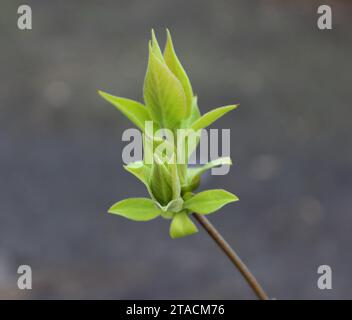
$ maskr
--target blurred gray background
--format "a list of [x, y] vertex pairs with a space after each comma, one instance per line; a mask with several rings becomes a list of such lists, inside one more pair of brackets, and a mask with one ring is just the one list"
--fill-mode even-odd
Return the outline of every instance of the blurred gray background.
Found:
[[[177, 52], [190, 77], [202, 111], [225, 104], [240, 103], [241, 107], [216, 123], [215, 128], [231, 128], [231, 155], [235, 164], [227, 176], [207, 176], [201, 188], [223, 187], [238, 195], [242, 201], [228, 206], [210, 218], [255, 274], [271, 297], [281, 299], [352, 298], [351, 208], [352, 204], [351, 93], [352, 49], [351, 6], [348, 1], [186, 1], [151, 0], [147, 1], [8, 1], [0, 5], [0, 260], [0, 298], [32, 298], [193, 299], [248, 299], [254, 296], [240, 275], [203, 231], [185, 239], [171, 240], [168, 234], [169, 222], [161, 219], [146, 223], [136, 223], [105, 213], [110, 204], [127, 197], [147, 195], [142, 185], [122, 169], [121, 152], [125, 144], [121, 142], [122, 131], [131, 126], [122, 115], [98, 96], [95, 89], [142, 101], [142, 88], [147, 60], [147, 44], [151, 28], [155, 28], [160, 42], [164, 43], [166, 26], [171, 30]], [[333, 10], [333, 31], [320, 31], [317, 27], [317, 6], [330, 3]], [[24, 3], [31, 5], [33, 12], [33, 31], [20, 31], [17, 27], [17, 7]], [[33, 271], [33, 289], [25, 292], [17, 289], [17, 266], [29, 264]], [[331, 265], [333, 272], [333, 289], [322, 291], [317, 288], [317, 267], [323, 264]]]

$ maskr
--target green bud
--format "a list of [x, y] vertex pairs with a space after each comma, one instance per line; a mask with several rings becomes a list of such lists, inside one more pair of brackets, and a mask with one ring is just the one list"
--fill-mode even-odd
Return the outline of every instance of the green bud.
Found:
[[167, 40], [166, 45], [164, 51], [164, 60], [168, 67], [171, 71], [181, 83], [186, 97], [186, 118], [190, 117], [192, 107], [193, 93], [190, 81], [186, 73], [175, 52], [172, 40], [171, 35], [167, 28]]
[[154, 157], [154, 161], [152, 165], [151, 174], [149, 184], [149, 186], [154, 198], [158, 201], [161, 206], [167, 206], [171, 201], [179, 198], [181, 191], [180, 183], [177, 170], [177, 166], [174, 160], [174, 154], [172, 159], [170, 159], [171, 164], [166, 160], [159, 154], [155, 152]]

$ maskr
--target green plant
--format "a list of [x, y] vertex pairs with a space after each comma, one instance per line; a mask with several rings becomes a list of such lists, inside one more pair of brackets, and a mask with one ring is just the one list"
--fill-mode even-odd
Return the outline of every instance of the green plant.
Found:
[[[135, 221], [148, 221], [160, 216], [166, 219], [170, 219], [170, 237], [177, 238], [193, 234], [198, 230], [191, 218], [192, 214], [208, 232], [245, 276], [250, 272], [238, 262], [238, 258], [220, 235], [204, 216], [218, 210], [225, 205], [232, 202], [238, 201], [238, 197], [225, 190], [219, 189], [210, 190], [194, 193], [199, 186], [202, 174], [207, 170], [220, 165], [231, 165], [231, 159], [227, 157], [217, 159], [199, 167], [188, 167], [188, 158], [199, 142], [199, 132], [230, 111], [238, 106], [232, 105], [217, 108], [201, 116], [197, 103], [197, 98], [194, 94], [189, 79], [176, 54], [169, 31], [167, 29], [167, 40], [163, 54], [152, 30], [152, 39], [149, 43], [149, 57], [147, 70], [144, 83], [144, 104], [128, 99], [117, 97], [101, 91], [98, 92], [104, 99], [111, 103], [142, 131], [143, 135], [144, 156], [143, 160], [129, 164], [125, 168], [145, 185], [151, 198], [130, 198], [117, 202], [109, 209], [109, 213], [116, 214]], [[170, 140], [155, 133], [154, 129], [169, 129], [174, 135]], [[194, 140], [187, 136], [181, 139], [177, 131], [181, 129], [196, 132]], [[147, 130], [147, 122], [154, 124], [151, 132]], [[147, 157], [147, 152], [151, 152], [151, 162], [146, 161]], [[185, 161], [179, 161], [178, 155], [182, 155]], [[247, 278], [248, 282], [256, 280], [250, 274], [251, 278]]]

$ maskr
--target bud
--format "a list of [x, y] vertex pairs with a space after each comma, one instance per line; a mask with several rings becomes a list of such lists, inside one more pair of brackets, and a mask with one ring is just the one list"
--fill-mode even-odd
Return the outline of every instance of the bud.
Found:
[[177, 170], [177, 165], [175, 161], [175, 155], [173, 154], [171, 159], [167, 160], [162, 158], [162, 156], [157, 152], [155, 152], [154, 157], [154, 161], [152, 165], [149, 186], [153, 196], [158, 202], [162, 206], [167, 206], [170, 201], [177, 199], [180, 197], [181, 190], [179, 178]]
[[156, 122], [160, 128], [174, 129], [180, 126], [181, 122], [189, 117], [191, 113], [193, 94], [191, 86], [188, 78], [174, 51], [170, 34], [168, 33], [168, 37], [165, 49], [164, 56], [162, 54], [154, 33], [152, 30], [152, 40], [149, 44], [149, 60], [144, 85], [144, 98], [147, 108], [149, 109], [152, 120]]

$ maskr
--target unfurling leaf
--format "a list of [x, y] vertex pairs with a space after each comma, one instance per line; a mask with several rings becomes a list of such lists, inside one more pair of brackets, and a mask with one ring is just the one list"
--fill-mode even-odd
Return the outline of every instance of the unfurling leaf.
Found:
[[169, 202], [167, 206], [165, 208], [164, 206], [164, 211], [173, 212], [173, 213], [178, 212], [182, 210], [184, 201], [183, 200], [180, 196], [179, 198], [173, 200]]
[[149, 183], [150, 188], [153, 195], [155, 199], [159, 202], [161, 206], [166, 206], [172, 199], [172, 193], [173, 195], [171, 176], [165, 163], [158, 163], [157, 164], [155, 160], [152, 166], [151, 173], [151, 177]]
[[192, 107], [193, 93], [190, 81], [186, 73], [175, 52], [171, 36], [169, 30], [167, 30], [167, 40], [164, 52], [164, 60], [168, 67], [180, 82], [184, 90], [185, 95], [186, 99], [186, 112], [185, 117], [187, 118], [190, 116]]
[[238, 107], [238, 105], [230, 105], [228, 106], [219, 107], [215, 109], [214, 109], [203, 115], [191, 125], [191, 128], [196, 131], [200, 129], [208, 127], [210, 125], [225, 114], [230, 111]]
[[161, 128], [173, 129], [178, 126], [181, 121], [187, 117], [186, 97], [183, 88], [180, 82], [176, 77], [169, 69], [165, 63], [158, 58], [150, 43], [149, 52], [149, 59], [147, 71], [144, 83], [144, 99], [147, 106], [149, 108], [152, 119], [158, 123]]
[[153, 200], [156, 200], [150, 188], [149, 183], [151, 172], [151, 166], [149, 165], [144, 164], [143, 161], [137, 161], [124, 166], [124, 169], [132, 174], [137, 178], [145, 185], [147, 189], [149, 194]]
[[193, 123], [201, 117], [201, 116], [198, 105], [197, 96], [194, 96], [192, 100], [192, 103], [191, 112], [190, 116], [181, 123], [181, 128], [186, 128], [184, 129], [190, 128], [192, 123]]
[[198, 230], [196, 226], [192, 221], [189, 216], [186, 212], [182, 211], [183, 212], [176, 213], [173, 218], [170, 227], [170, 235], [173, 239], [182, 237], [190, 235], [195, 233], [199, 231]]
[[216, 211], [225, 205], [232, 202], [239, 200], [238, 197], [227, 191], [219, 189], [210, 190], [204, 191], [194, 195], [193, 197], [184, 202], [184, 208], [189, 210], [201, 214], [208, 214]]
[[223, 157], [215, 160], [211, 161], [204, 165], [200, 167], [190, 168], [188, 170], [188, 183], [190, 186], [189, 190], [191, 191], [198, 187], [200, 180], [201, 175], [208, 170], [218, 166], [227, 165], [232, 165], [232, 160], [228, 157]]
[[149, 184], [152, 193], [154, 197], [159, 203], [162, 206], [166, 206], [171, 201], [180, 197], [181, 188], [179, 179], [177, 171], [177, 164], [172, 159], [171, 163], [164, 161], [158, 153], [154, 153], [154, 161], [152, 165], [151, 174]]
[[150, 166], [144, 164], [143, 161], [135, 161], [137, 162], [130, 163], [124, 167], [127, 171], [131, 173], [135, 176], [142, 182], [146, 185], [148, 185], [149, 175], [150, 177]]
[[140, 129], [144, 132], [145, 121], [151, 121], [151, 118], [147, 109], [144, 105], [136, 101], [124, 98], [117, 97], [99, 90], [98, 92], [104, 99], [112, 104], [119, 110], [131, 121]]
[[[185, 130], [183, 132], [185, 135], [185, 141], [180, 143], [184, 145], [178, 145], [178, 152], [183, 152], [185, 156], [186, 163], [188, 163], [188, 160], [196, 148], [200, 141], [201, 135], [201, 130], [197, 131], [194, 130], [190, 128], [191, 124], [200, 118], [200, 113], [197, 102], [197, 98], [196, 96], [193, 98], [191, 114], [189, 118], [185, 120], [181, 123], [181, 128]], [[187, 136], [187, 132], [191, 132], [192, 134]], [[184, 179], [183, 177], [182, 182], [184, 182], [185, 178]], [[178, 143], [180, 142], [178, 138]], [[186, 176], [186, 174], [183, 175]]]
[[161, 214], [161, 210], [156, 206], [153, 200], [146, 198], [129, 198], [116, 203], [108, 210], [109, 213], [116, 214], [135, 221], [148, 221], [153, 219], [157, 217]]
[[159, 45], [156, 37], [155, 34], [154, 30], [152, 28], [151, 35], [152, 33], [151, 47], [154, 53], [160, 60], [160, 61], [164, 61], [164, 58]]

